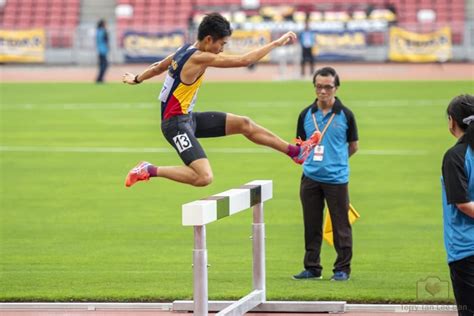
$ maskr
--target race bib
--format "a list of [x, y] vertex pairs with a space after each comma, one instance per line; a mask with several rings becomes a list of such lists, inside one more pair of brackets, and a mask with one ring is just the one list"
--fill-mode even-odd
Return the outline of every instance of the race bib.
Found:
[[313, 161], [323, 161], [324, 155], [324, 146], [322, 145], [317, 145], [314, 149]]
[[174, 81], [174, 79], [170, 76], [167, 74], [164, 82], [159, 96], [159, 100], [162, 102], [166, 102], [170, 92], [171, 87], [172, 88]]
[[180, 134], [174, 137], [173, 136], [173, 141], [176, 146], [177, 150], [178, 148], [179, 153], [181, 153], [187, 149], [191, 148], [192, 146], [192, 144], [187, 134], [185, 132], [184, 134]]

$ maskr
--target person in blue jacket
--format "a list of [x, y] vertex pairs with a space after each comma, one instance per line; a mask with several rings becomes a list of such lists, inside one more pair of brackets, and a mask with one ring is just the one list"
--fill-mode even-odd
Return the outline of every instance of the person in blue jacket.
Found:
[[443, 215], [444, 225], [444, 240], [453, 288], [459, 316], [474, 316], [474, 97], [470, 95], [459, 95], [452, 100], [447, 109], [449, 124], [449, 131], [459, 141], [445, 153], [442, 164], [442, 176], [441, 180], [442, 186]]
[[315, 35], [310, 29], [309, 25], [309, 21], [306, 21], [304, 30], [300, 33], [298, 37], [301, 47], [302, 52], [300, 65], [301, 67], [301, 76], [304, 77], [305, 75], [305, 65], [308, 64], [310, 65], [310, 75], [314, 74], [314, 61], [313, 48], [315, 45]]
[[96, 47], [98, 55], [98, 62], [99, 70], [96, 82], [101, 84], [104, 80], [104, 76], [106, 71], [108, 67], [108, 61], [107, 57], [109, 50], [109, 43], [108, 32], [107, 32], [105, 20], [101, 19], [97, 24], [96, 37]]

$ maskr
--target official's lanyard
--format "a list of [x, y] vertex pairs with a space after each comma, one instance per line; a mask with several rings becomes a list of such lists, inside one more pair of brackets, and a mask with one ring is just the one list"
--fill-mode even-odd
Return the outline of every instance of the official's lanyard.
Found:
[[[325, 134], [325, 133], [332, 122], [335, 116], [335, 113], [333, 113], [325, 126], [322, 132], [321, 133], [321, 142], [323, 138]], [[319, 127], [317, 123], [317, 121], [315, 117], [314, 113], [312, 113], [312, 117], [315, 127], [317, 131], [320, 131]]]

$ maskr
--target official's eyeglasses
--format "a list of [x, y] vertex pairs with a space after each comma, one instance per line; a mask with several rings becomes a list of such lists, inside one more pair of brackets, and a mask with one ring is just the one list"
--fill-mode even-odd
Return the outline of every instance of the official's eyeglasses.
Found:
[[330, 85], [315, 85], [316, 90], [318, 91], [322, 91], [323, 89], [327, 91], [330, 90], [331, 90], [336, 86]]

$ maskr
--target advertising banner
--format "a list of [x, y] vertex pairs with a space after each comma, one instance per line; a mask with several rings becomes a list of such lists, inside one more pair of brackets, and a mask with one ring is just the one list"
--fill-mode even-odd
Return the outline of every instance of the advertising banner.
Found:
[[127, 32], [124, 36], [123, 41], [123, 45], [125, 53], [125, 62], [146, 63], [150, 63], [158, 61], [175, 52], [177, 49], [185, 44], [185, 37], [184, 33], [180, 31], [175, 32], [161, 33]]
[[445, 27], [433, 33], [422, 34], [410, 32], [397, 27], [392, 27], [390, 30], [390, 35], [389, 58], [392, 61], [407, 62], [444, 62], [450, 60], [452, 57], [452, 52], [451, 31], [449, 27]]
[[[224, 54], [235, 55], [241, 55], [267, 44], [272, 41], [271, 32], [268, 30], [233, 30], [231, 38], [230, 36], [229, 42], [224, 49]], [[261, 59], [261, 61], [269, 61], [269, 55], [268, 55]]]
[[45, 32], [43, 29], [17, 30], [0, 30], [0, 62], [5, 63], [11, 62], [20, 63], [41, 63], [45, 61], [45, 50], [46, 46], [45, 37]]
[[313, 54], [317, 60], [337, 61], [358, 60], [363, 60], [366, 53], [367, 46], [366, 37], [366, 33], [363, 31], [344, 31], [340, 32], [315, 32], [315, 45], [313, 48]]

